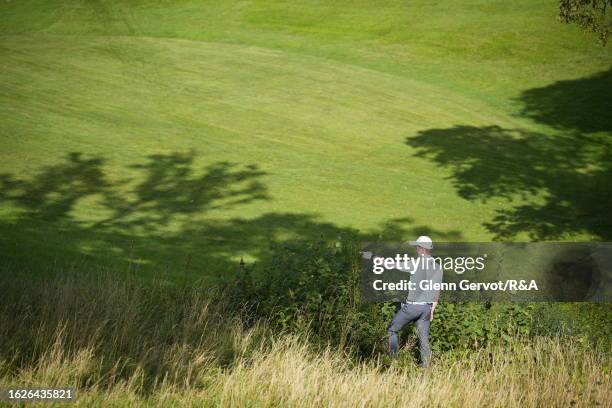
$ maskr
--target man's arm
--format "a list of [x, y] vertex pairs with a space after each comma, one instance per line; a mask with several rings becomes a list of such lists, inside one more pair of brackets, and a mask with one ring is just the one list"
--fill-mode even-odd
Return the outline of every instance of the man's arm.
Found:
[[435, 308], [437, 307], [439, 296], [440, 291], [438, 291], [437, 290], [435, 299], [436, 299], [432, 304], [431, 306], [430, 321], [434, 320], [433, 319]]

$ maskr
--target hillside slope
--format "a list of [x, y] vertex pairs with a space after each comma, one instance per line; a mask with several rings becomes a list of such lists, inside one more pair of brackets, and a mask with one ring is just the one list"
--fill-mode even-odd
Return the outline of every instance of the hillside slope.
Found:
[[359, 229], [365, 238], [375, 236], [402, 240], [424, 232], [439, 240], [541, 239], [610, 239], [611, 229], [605, 213], [610, 204], [609, 175], [611, 54], [577, 29], [557, 23], [555, 2], [466, 0], [459, 3], [388, 1], [374, 5], [370, 2], [201, 1], [31, 1], [2, 3], [0, 29], [0, 175], [0, 227], [2, 252], [18, 263], [72, 262], [84, 253], [106, 259], [128, 260], [157, 267], [201, 268], [245, 257], [250, 260], [263, 256], [267, 242], [293, 237], [334, 236]]

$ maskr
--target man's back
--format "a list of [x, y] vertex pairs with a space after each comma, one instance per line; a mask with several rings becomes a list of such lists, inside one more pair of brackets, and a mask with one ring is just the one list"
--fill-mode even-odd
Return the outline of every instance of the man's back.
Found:
[[443, 271], [439, 262], [435, 262], [435, 258], [429, 256], [425, 256], [420, 259], [419, 265], [411, 275], [410, 280], [411, 284], [410, 286], [415, 289], [410, 291], [406, 299], [407, 302], [431, 303], [437, 300], [437, 290], [433, 290], [433, 285], [442, 283]]

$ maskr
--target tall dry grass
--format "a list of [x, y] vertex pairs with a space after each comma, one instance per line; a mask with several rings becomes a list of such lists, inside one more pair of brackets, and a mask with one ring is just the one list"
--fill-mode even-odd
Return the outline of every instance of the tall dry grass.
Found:
[[265, 323], [246, 329], [235, 315], [225, 310], [217, 295], [202, 288], [168, 287], [161, 284], [143, 285], [127, 280], [117, 282], [110, 277], [99, 279], [67, 278], [32, 281], [2, 278], [0, 305], [0, 386], [77, 386], [78, 406], [199, 406], [298, 407], [304, 406], [351, 407], [399, 406], [406, 407], [447, 406], [552, 407], [611, 406], [610, 355], [568, 339], [541, 338], [519, 341], [511, 346], [491, 347], [474, 352], [450, 353], [438, 357], [430, 369], [418, 369], [409, 359], [395, 361], [391, 366], [380, 360], [357, 361], [340, 349], [313, 347], [307, 336], [273, 332]]

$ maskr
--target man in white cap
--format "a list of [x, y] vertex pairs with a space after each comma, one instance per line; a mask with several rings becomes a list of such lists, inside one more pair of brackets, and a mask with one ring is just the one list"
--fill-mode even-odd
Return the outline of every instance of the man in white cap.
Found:
[[403, 270], [411, 273], [410, 283], [415, 289], [409, 291], [408, 295], [388, 327], [389, 339], [389, 352], [392, 357], [396, 357], [399, 345], [399, 333], [407, 323], [415, 322], [420, 349], [422, 367], [428, 367], [431, 359], [431, 349], [429, 343], [429, 329], [439, 297], [439, 290], [424, 290], [419, 283], [424, 280], [442, 283], [442, 269], [431, 257], [433, 242], [429, 236], [421, 236], [415, 241], [409, 241], [410, 245], [414, 246], [421, 261], [415, 270]]

